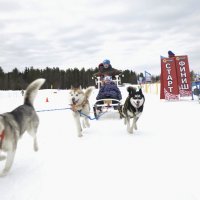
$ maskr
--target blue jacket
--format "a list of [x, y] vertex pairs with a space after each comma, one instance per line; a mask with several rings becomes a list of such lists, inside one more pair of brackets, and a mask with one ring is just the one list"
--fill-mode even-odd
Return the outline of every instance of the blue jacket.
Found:
[[97, 100], [102, 99], [111, 98], [119, 100], [123, 99], [122, 98], [121, 93], [119, 89], [115, 83], [113, 82], [108, 83], [110, 84], [106, 84], [100, 88], [99, 92], [96, 98]]

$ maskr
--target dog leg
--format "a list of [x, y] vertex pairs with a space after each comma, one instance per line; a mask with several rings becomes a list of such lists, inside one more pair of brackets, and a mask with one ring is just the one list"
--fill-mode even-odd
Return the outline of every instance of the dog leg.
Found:
[[84, 117], [82, 121], [82, 124], [83, 128], [89, 128], [90, 126], [90, 125], [89, 121], [87, 117]]
[[3, 170], [0, 174], [0, 176], [4, 176], [7, 175], [7, 174], [9, 171], [13, 163], [16, 150], [15, 152], [15, 150], [13, 151], [9, 151], [7, 154], [5, 166]]
[[133, 127], [136, 131], [137, 129], [137, 125], [135, 120], [134, 122], [133, 126], [134, 125]]
[[37, 140], [36, 133], [33, 134], [32, 132], [31, 136], [33, 137], [33, 148], [35, 152], [37, 152], [39, 148], [38, 149], [38, 144]]
[[6, 159], [6, 156], [2, 155], [0, 155], [0, 161], [2, 161]]
[[2, 161], [6, 159], [6, 156], [2, 155], [1, 156], [2, 152], [0, 149], [0, 161]]
[[127, 120], [125, 116], [124, 121], [124, 125], [128, 124], [127, 123]]
[[134, 119], [133, 122], [133, 127], [136, 131], [137, 129], [137, 123], [136, 125], [137, 120]]
[[86, 117], [84, 118], [86, 127], [90, 128], [88, 127], [90, 127], [89, 119]]
[[82, 119], [82, 127], [84, 128], [88, 127], [86, 125], [86, 121], [84, 116]]
[[127, 131], [130, 133], [132, 133], [130, 127], [131, 129], [130, 124], [130, 118], [128, 116], [126, 121], [127, 123]]
[[82, 130], [80, 118], [80, 114], [77, 112], [75, 113], [73, 113], [76, 125], [78, 134], [78, 137], [82, 137]]
[[39, 147], [38, 149], [37, 135], [36, 137], [37, 129], [37, 128], [32, 129], [31, 127], [28, 131], [28, 132], [33, 138], [33, 147], [34, 151], [38, 151]]
[[36, 135], [35, 134], [34, 141], [34, 151], [38, 151], [39, 147], [38, 149], [38, 144]]
[[137, 129], [137, 123], [136, 125], [138, 118], [135, 118], [133, 121], [133, 126], [136, 131]]
[[136, 124], [135, 123], [135, 119], [133, 117], [132, 121], [132, 124], [129, 130], [129, 134], [130, 132], [132, 135], [133, 131], [133, 127], [134, 128]]

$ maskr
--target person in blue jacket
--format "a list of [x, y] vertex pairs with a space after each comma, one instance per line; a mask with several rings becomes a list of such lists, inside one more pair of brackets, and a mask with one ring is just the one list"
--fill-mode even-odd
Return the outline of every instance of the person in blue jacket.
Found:
[[111, 99], [121, 100], [122, 98], [121, 92], [117, 86], [112, 80], [112, 78], [113, 77], [105, 75], [104, 80], [103, 79], [104, 84], [100, 89], [98, 94], [96, 98], [97, 100], [102, 99], [113, 98]]

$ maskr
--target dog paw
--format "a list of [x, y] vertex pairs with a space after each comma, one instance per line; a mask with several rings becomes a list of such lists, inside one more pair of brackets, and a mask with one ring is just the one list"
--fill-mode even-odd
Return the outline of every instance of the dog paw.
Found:
[[137, 126], [135, 121], [133, 124], [133, 128], [136, 130], [137, 130]]
[[130, 134], [133, 134], [133, 131], [129, 131]]
[[35, 142], [33, 148], [36, 153], [38, 150], [39, 150], [37, 142]]
[[131, 134], [133, 134], [133, 130], [131, 129], [127, 129], [127, 131]]
[[86, 126], [83, 122], [82, 126], [85, 130]]
[[4, 170], [0, 173], [0, 177], [3, 177], [7, 175], [8, 173], [8, 171], [4, 171]]
[[2, 161], [6, 159], [6, 156], [2, 155], [0, 157], [0, 161]]
[[134, 127], [135, 131], [136, 130], [138, 129], [136, 124]]
[[34, 150], [36, 153], [39, 149], [39, 148], [34, 146]]
[[78, 134], [78, 137], [82, 137], [83, 135], [82, 134]]

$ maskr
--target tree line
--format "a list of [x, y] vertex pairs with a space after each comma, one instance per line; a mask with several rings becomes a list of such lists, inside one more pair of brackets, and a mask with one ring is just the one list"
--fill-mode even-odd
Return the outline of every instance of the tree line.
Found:
[[[16, 67], [11, 72], [5, 73], [2, 68], [1, 66], [0, 68], [0, 90], [21, 90], [26, 88], [29, 83], [38, 78], [45, 78], [46, 80], [45, 84], [43, 85], [43, 89], [52, 89], [50, 88], [59, 89], [70, 89], [71, 87], [72, 86], [77, 87], [81, 85], [84, 88], [95, 85], [95, 81], [93, 77], [94, 73], [98, 72], [98, 68], [94, 68], [94, 69], [91, 68], [86, 70], [85, 68], [80, 69], [76, 68], [69, 68], [65, 70], [62, 70], [57, 67], [53, 68], [46, 67], [45, 69], [36, 69], [33, 67], [26, 67], [23, 71], [19, 71]], [[134, 71], [130, 70], [124, 70], [123, 72], [122, 70], [123, 77], [121, 77], [123, 83], [137, 84], [139, 76], [143, 77], [143, 73], [137, 74]], [[152, 77], [154, 82], [155, 81], [159, 81], [159, 77]]]

